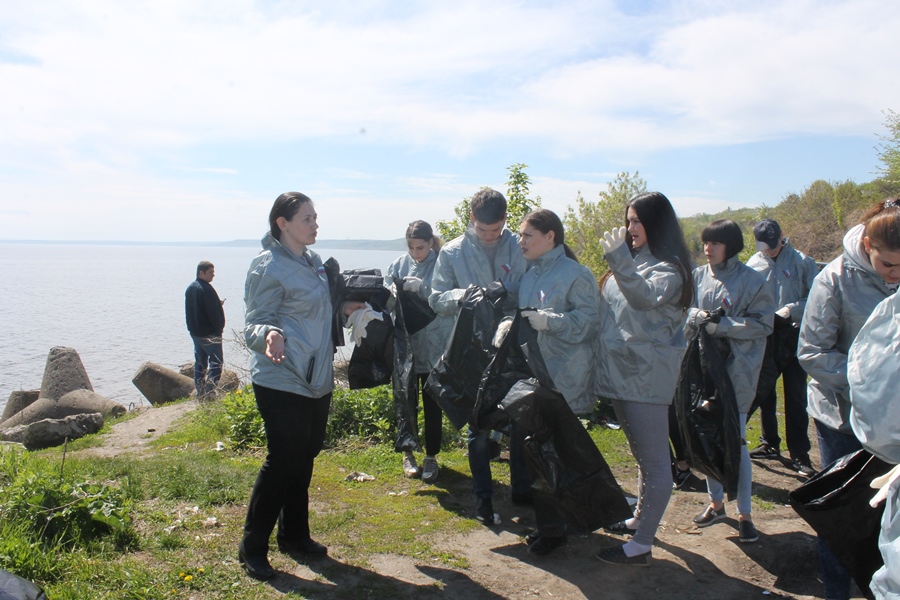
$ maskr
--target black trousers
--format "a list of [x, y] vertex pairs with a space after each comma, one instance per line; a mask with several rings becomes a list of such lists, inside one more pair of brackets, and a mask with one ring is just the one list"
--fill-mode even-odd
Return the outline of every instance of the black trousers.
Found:
[[259, 472], [250, 497], [242, 542], [245, 553], [250, 556], [262, 556], [267, 554], [269, 537], [277, 522], [279, 539], [302, 540], [310, 537], [308, 518], [308, 490], [313, 470], [313, 462], [323, 446], [331, 398], [331, 394], [316, 399], [264, 387], [253, 383], [257, 404], [265, 426], [268, 454]]
[[778, 432], [776, 383], [780, 375], [782, 379], [785, 405], [785, 429], [787, 446], [792, 459], [808, 455], [811, 447], [808, 435], [809, 420], [807, 410], [807, 375], [798, 362], [795, 351], [790, 355], [785, 356], [784, 352], [779, 352], [779, 343], [796, 344], [794, 338], [786, 336], [786, 341], [781, 341], [774, 333], [767, 338], [766, 350], [760, 373], [756, 395], [748, 417], [752, 415], [756, 408], [760, 408], [761, 432], [761, 440], [773, 447], [780, 449], [781, 440]]

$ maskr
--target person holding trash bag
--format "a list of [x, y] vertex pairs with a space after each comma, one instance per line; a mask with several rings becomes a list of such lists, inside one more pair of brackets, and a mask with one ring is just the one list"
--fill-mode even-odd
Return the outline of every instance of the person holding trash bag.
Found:
[[690, 258], [677, 217], [667, 197], [658, 191], [637, 195], [628, 202], [624, 216], [626, 225], [605, 233], [600, 242], [610, 269], [600, 281], [600, 351], [597, 364], [595, 389], [598, 395], [611, 401], [639, 468], [639, 495], [634, 517], [607, 528], [612, 533], [632, 535], [632, 539], [623, 545], [601, 550], [595, 556], [602, 561], [613, 564], [644, 566], [649, 564], [654, 536], [667, 505], [673, 489], [668, 444], [669, 435], [668, 412], [675, 394], [679, 365], [684, 349], [683, 325], [685, 311], [692, 305], [693, 293]]
[[[399, 447], [409, 439], [415, 442], [417, 422], [412, 422], [416, 411], [412, 411], [410, 419], [398, 424], [398, 451], [404, 452], [403, 469], [406, 477], [414, 478], [421, 477], [425, 483], [434, 483], [438, 478], [440, 470], [435, 456], [440, 452], [442, 437], [442, 411], [436, 401], [424, 388], [427, 377], [442, 353], [449, 333], [446, 320], [435, 319], [424, 328], [411, 335], [411, 343], [414, 363], [416, 387], [416, 404], [421, 390], [424, 414], [425, 436], [425, 457], [420, 471], [413, 453], [417, 446]], [[418, 220], [409, 224], [405, 234], [408, 252], [392, 262], [385, 272], [385, 285], [390, 287], [396, 277], [403, 281], [402, 291], [417, 294], [426, 301], [430, 295], [432, 276], [442, 240], [433, 233], [431, 225], [424, 221]]]
[[[799, 334], [798, 361], [810, 377], [807, 390], [808, 412], [813, 419], [817, 432], [822, 467], [862, 447], [852, 431], [849, 417], [851, 408], [847, 375], [847, 354], [857, 334], [878, 303], [896, 292], [900, 279], [900, 201], [894, 196], [872, 207], [860, 223], [848, 231], [843, 238], [843, 253], [827, 265], [816, 277], [809, 295]], [[820, 570], [827, 599], [849, 599], [850, 574], [820, 538], [818, 543]]]
[[[685, 326], [687, 335], [702, 327], [711, 335], [719, 351], [725, 358], [725, 368], [733, 387], [740, 420], [741, 452], [737, 492], [739, 542], [752, 543], [758, 541], [758, 534], [751, 518], [751, 496], [752, 468], [745, 436], [747, 415], [753, 402], [766, 345], [766, 337], [772, 332], [775, 307], [771, 291], [764, 276], [739, 261], [738, 254], [744, 247], [743, 236], [740, 226], [731, 220], [724, 219], [711, 222], [700, 234], [708, 264], [694, 270], [693, 275], [696, 296], [695, 307], [690, 309]], [[706, 527], [726, 518], [724, 489], [721, 482], [707, 475], [710, 505], [692, 520], [699, 527]], [[713, 316], [720, 308], [722, 316], [717, 320]]]
[[773, 333], [767, 338], [766, 349], [753, 405], [749, 415], [758, 407], [760, 411], [761, 443], [749, 453], [753, 459], [780, 459], [780, 443], [776, 410], [777, 406], [776, 387], [777, 381], [780, 376], [784, 392], [786, 441], [793, 469], [808, 478], [816, 473], [811, 464], [809, 453], [811, 447], [808, 434], [809, 423], [806, 408], [806, 375], [796, 358], [799, 330], [808, 294], [818, 270], [814, 260], [793, 248], [774, 219], [762, 219], [753, 228], [757, 252], [747, 262], [748, 266], [766, 276], [776, 303]]
[[[505, 228], [507, 204], [504, 195], [494, 190], [485, 188], [478, 191], [471, 199], [471, 222], [463, 235], [445, 244], [437, 258], [432, 279], [432, 290], [428, 302], [440, 319], [453, 323], [459, 311], [459, 303], [470, 284], [485, 288], [494, 282], [499, 282], [508, 294], [502, 305], [505, 312], [510, 313], [516, 309], [520, 281], [526, 270], [526, 263], [518, 244], [518, 237]], [[490, 431], [469, 428], [468, 455], [476, 501], [476, 519], [487, 525], [499, 524], [499, 518], [492, 505], [493, 491], [490, 464]], [[513, 503], [530, 504], [530, 486], [521, 454], [520, 443], [511, 427], [510, 444], [510, 462], [512, 497]]]
[[[574, 254], [566, 244], [562, 222], [556, 214], [549, 210], [543, 209], [528, 213], [519, 227], [519, 242], [524, 258], [531, 262], [531, 267], [522, 278], [518, 297], [519, 307], [531, 328], [535, 330], [539, 349], [551, 379], [575, 415], [591, 415], [595, 404], [591, 372], [594, 360], [593, 342], [598, 326], [597, 284], [590, 270], [578, 263]], [[565, 527], [542, 527], [539, 506], [535, 504], [538, 532], [527, 536], [529, 554], [544, 556], [567, 542]]]
[[[270, 230], [262, 240], [263, 251], [251, 262], [245, 285], [246, 321], [244, 336], [251, 353], [250, 372], [257, 405], [264, 422], [268, 453], [256, 479], [248, 505], [243, 535], [238, 550], [238, 562], [251, 577], [263, 580], [276, 576], [267, 559], [269, 537], [277, 522], [279, 549], [313, 556], [327, 554], [327, 548], [310, 537], [308, 518], [308, 490], [315, 458], [323, 445], [333, 386], [332, 301], [322, 260], [307, 247], [315, 243], [318, 227], [314, 205], [306, 195], [289, 191], [277, 197], [269, 215]], [[345, 302], [342, 314], [346, 316], [366, 306], [359, 302]]]
[[900, 401], [896, 393], [896, 378], [900, 370], [900, 295], [896, 293], [877, 306], [858, 334], [849, 351], [847, 370], [851, 403], [850, 421], [853, 431], [865, 449], [885, 461], [894, 465], [892, 472], [883, 479], [877, 495], [870, 503], [875, 506], [885, 501], [878, 544], [885, 564], [873, 575], [869, 587], [878, 600], [900, 597]]

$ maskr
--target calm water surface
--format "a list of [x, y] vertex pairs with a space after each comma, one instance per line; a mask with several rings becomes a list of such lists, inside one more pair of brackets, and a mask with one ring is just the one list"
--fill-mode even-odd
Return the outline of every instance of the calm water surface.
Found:
[[[213, 261], [217, 272], [213, 284], [221, 298], [226, 299], [225, 366], [243, 373], [249, 359], [235, 342], [243, 326], [243, 287], [247, 268], [259, 248], [215, 246], [168, 246], [20, 244], [0, 243], [0, 324], [7, 332], [0, 340], [0, 413], [13, 389], [39, 389], [48, 353], [53, 346], [67, 346], [77, 350], [96, 392], [125, 405], [147, 403], [130, 381], [141, 364], [148, 360], [173, 369], [193, 360], [193, 347], [184, 320], [184, 290], [195, 278], [196, 264], [201, 260]], [[315, 249], [325, 259], [333, 255], [344, 269], [373, 267], [384, 270], [401, 252]]]

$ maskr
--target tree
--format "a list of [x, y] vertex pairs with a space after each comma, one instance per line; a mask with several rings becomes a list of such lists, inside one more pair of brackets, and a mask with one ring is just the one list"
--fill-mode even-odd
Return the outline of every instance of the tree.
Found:
[[646, 183], [635, 170], [634, 175], [627, 172], [620, 172], [612, 183], [608, 183], [607, 190], [599, 192], [599, 200], [595, 202], [586, 201], [578, 192], [575, 208], [569, 206], [563, 219], [566, 235], [566, 241], [578, 257], [580, 262], [589, 268], [599, 280], [608, 268], [598, 240], [603, 233], [625, 223], [625, 206], [630, 199], [639, 194], [647, 191]]
[[890, 132], [886, 135], [877, 135], [881, 141], [876, 148], [878, 152], [878, 157], [882, 164], [879, 170], [882, 178], [895, 193], [900, 189], [900, 114], [889, 109], [884, 112], [886, 119], [885, 126]]
[[[507, 202], [507, 225], [512, 229], [517, 231], [519, 224], [528, 213], [540, 207], [541, 201], [539, 196], [533, 199], [528, 197], [529, 191], [530, 179], [525, 171], [528, 165], [517, 163], [506, 168], [509, 173], [506, 196]], [[436, 228], [441, 236], [446, 242], [462, 235], [468, 227], [471, 217], [471, 197], [466, 197], [454, 208], [455, 218], [449, 221], [441, 220], [436, 223]]]

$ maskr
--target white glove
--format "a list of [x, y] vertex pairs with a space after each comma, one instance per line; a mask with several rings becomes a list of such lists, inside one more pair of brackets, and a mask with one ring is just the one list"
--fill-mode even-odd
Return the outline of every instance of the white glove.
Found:
[[625, 243], [626, 228], [624, 227], [613, 228], [612, 231], [605, 232], [599, 242], [604, 251], [605, 254], [609, 254]]
[[492, 341], [494, 347], [499, 349], [508, 334], [510, 328], [513, 320], [509, 317], [505, 317], [499, 324]]
[[713, 335], [714, 335], [717, 329], [717, 323], [710, 321], [704, 324], [704, 326], [708, 334]]
[[404, 282], [403, 285], [403, 290], [415, 293], [417, 293], [423, 284], [423, 280], [420, 278], [411, 276], [403, 277]]
[[373, 320], [383, 320], [383, 315], [379, 312], [374, 311], [370, 305], [366, 303], [364, 308], [359, 309], [353, 312], [347, 319], [347, 326], [350, 330], [351, 338], [354, 344], [358, 345], [367, 335], [366, 328], [369, 322]]
[[534, 330], [539, 331], [545, 331], [549, 329], [549, 325], [548, 320], [551, 313], [545, 310], [540, 309], [538, 310], [532, 310], [524, 311], [520, 314], [528, 319], [529, 323]]
[[790, 320], [791, 315], [789, 307], [785, 306], [776, 311], [775, 314], [783, 319]]

